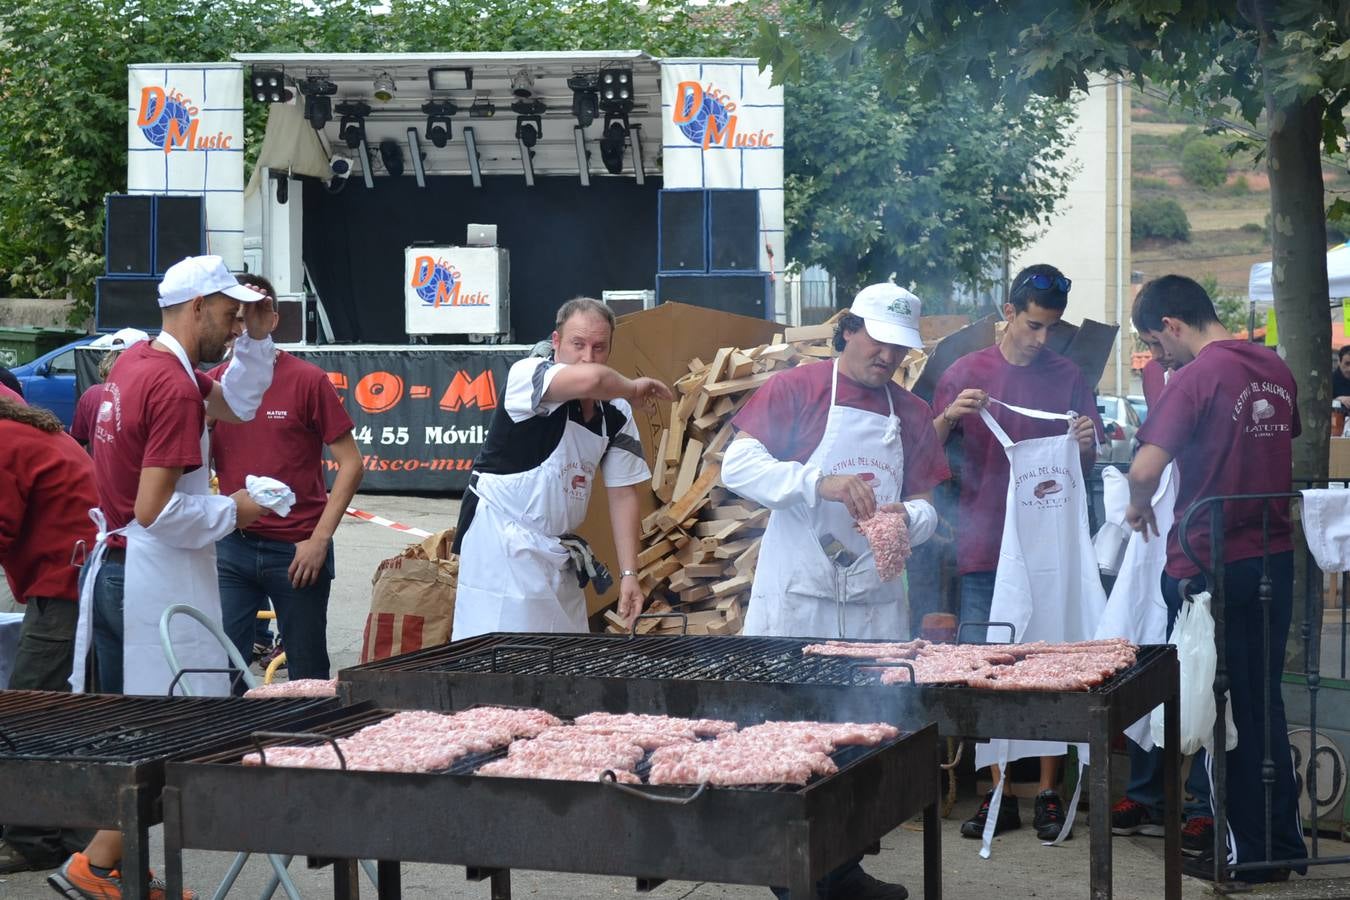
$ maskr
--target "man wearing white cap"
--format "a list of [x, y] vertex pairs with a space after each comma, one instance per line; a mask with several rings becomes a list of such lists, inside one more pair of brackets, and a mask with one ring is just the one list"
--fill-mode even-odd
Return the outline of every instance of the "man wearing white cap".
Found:
[[[271, 381], [274, 351], [270, 335], [277, 315], [263, 294], [239, 284], [218, 256], [189, 257], [170, 267], [158, 288], [163, 327], [155, 341], [135, 343], [125, 351], [110, 374], [94, 428], [95, 468], [99, 494], [99, 538], [82, 585], [80, 631], [73, 687], [81, 690], [84, 653], [92, 617], [100, 686], [103, 691], [164, 695], [172, 679], [158, 636], [159, 619], [168, 605], [189, 604], [219, 623], [220, 615], [214, 545], [224, 534], [253, 522], [264, 510], [243, 491], [231, 496], [212, 496], [209, 485], [206, 416], [235, 423], [251, 419]], [[174, 646], [184, 667], [225, 667], [224, 650], [198, 625], [180, 620], [174, 628]], [[198, 363], [219, 361], [236, 329], [236, 314], [242, 302], [244, 333], [236, 337], [232, 364], [218, 383], [197, 370]], [[226, 679], [220, 676], [193, 676], [194, 693], [227, 693]]]
[[[722, 475], [727, 487], [772, 509], [761, 547], [744, 630], [745, 635], [903, 639], [910, 634], [905, 579], [881, 582], [868, 542], [855, 526], [881, 509], [904, 510], [912, 546], [929, 539], [938, 519], [931, 502], [931, 489], [949, 475], [928, 404], [892, 380], [908, 349], [923, 345], [918, 329], [921, 301], [910, 292], [887, 282], [864, 288], [835, 328], [834, 346], [841, 353], [831, 364], [807, 364], [779, 373], [767, 381], [733, 420], [739, 433], [724, 457]], [[893, 900], [907, 896], [904, 887], [874, 880], [854, 862], [829, 875], [822, 887], [824, 897]]]

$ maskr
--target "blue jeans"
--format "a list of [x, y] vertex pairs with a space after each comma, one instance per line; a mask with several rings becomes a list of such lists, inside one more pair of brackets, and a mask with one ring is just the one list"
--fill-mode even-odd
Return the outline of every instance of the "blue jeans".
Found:
[[125, 563], [120, 561], [105, 559], [96, 577], [93, 593], [93, 632], [98, 692], [120, 694], [123, 686], [123, 603], [125, 576]]
[[[1292, 617], [1293, 553], [1288, 551], [1267, 557], [1266, 570], [1271, 589], [1268, 657], [1263, 649], [1263, 612], [1258, 591], [1263, 566], [1260, 557], [1226, 563], [1223, 635], [1233, 717], [1239, 738], [1237, 746], [1227, 753], [1227, 803], [1230, 852], [1239, 864], [1265, 859], [1265, 840], [1269, 830], [1273, 859], [1301, 859], [1307, 857], [1298, 810], [1298, 797], [1281, 688], [1285, 648]], [[1179, 580], [1163, 574], [1162, 587], [1170, 618], [1174, 618], [1182, 603]], [[1267, 740], [1275, 776], [1269, 818], [1266, 813], [1262, 770]], [[1266, 881], [1266, 870], [1244, 872], [1241, 877], [1248, 881]], [[1270, 692], [1269, 731], [1265, 727], [1264, 698]], [[1204, 586], [1203, 575], [1191, 580]]]
[[[968, 573], [961, 576], [961, 590], [959, 623], [970, 622], [985, 622], [989, 620], [992, 602], [996, 572], [992, 570]], [[986, 627], [972, 627], [959, 630], [958, 639], [964, 642], [982, 642], [986, 640]], [[999, 638], [1006, 638], [1006, 634], [1000, 634]]]
[[304, 588], [293, 588], [288, 570], [295, 554], [296, 544], [256, 536], [236, 530], [217, 543], [217, 563], [224, 630], [245, 661], [250, 659], [255, 635], [257, 611], [265, 608], [269, 598], [276, 613], [279, 632], [286, 651], [289, 678], [330, 678], [330, 663], [326, 645], [327, 609], [334, 572], [334, 557], [331, 542], [322, 572], [314, 583]]

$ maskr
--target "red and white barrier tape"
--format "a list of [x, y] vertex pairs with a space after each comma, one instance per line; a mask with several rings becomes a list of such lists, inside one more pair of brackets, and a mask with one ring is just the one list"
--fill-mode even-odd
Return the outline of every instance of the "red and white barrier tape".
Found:
[[352, 517], [421, 538], [431, 537], [432, 533], [425, 530], [404, 524], [364, 511], [349, 507], [344, 512]]

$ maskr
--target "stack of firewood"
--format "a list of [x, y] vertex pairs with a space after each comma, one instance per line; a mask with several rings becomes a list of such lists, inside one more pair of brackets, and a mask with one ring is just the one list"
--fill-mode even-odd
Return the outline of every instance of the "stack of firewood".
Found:
[[[637, 633], [679, 633], [685, 616], [689, 634], [732, 634], [741, 630], [762, 537], [770, 510], [728, 491], [720, 482], [721, 460], [733, 433], [732, 419], [762, 384], [778, 371], [835, 357], [831, 344], [835, 319], [820, 325], [788, 329], [772, 343], [749, 349], [721, 348], [710, 361], [690, 360], [689, 373], [678, 381], [667, 428], [662, 430], [653, 468], [652, 489], [662, 505], [642, 521], [642, 547], [638, 560], [640, 584], [649, 599], [647, 613], [671, 613], [667, 618], [638, 620]], [[611, 632], [627, 630], [613, 610], [606, 614]]]

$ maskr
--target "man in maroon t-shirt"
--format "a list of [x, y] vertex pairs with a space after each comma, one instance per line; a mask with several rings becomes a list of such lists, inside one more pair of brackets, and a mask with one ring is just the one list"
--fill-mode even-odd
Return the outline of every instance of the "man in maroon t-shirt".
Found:
[[[289, 485], [297, 498], [288, 517], [263, 517], [247, 528], [235, 530], [216, 544], [224, 629], [246, 662], [254, 645], [256, 614], [270, 600], [275, 609], [290, 678], [329, 678], [330, 668], [326, 644], [326, 615], [334, 572], [332, 537], [363, 477], [362, 459], [352, 434], [353, 423], [324, 370], [283, 351], [277, 351], [273, 382], [264, 395], [258, 415], [243, 424], [215, 423], [212, 435], [212, 454], [222, 494], [243, 488], [247, 474], [269, 476]], [[338, 467], [331, 496], [325, 487], [323, 450], [327, 445]], [[244, 274], [237, 279], [275, 299], [274, 287], [261, 276]], [[209, 373], [214, 379], [223, 375], [224, 363]]]
[[[1292, 491], [1292, 441], [1301, 431], [1294, 377], [1278, 354], [1262, 346], [1234, 340], [1220, 322], [1204, 289], [1191, 279], [1171, 274], [1144, 285], [1132, 316], [1137, 330], [1154, 334], [1165, 352], [1182, 364], [1139, 433], [1141, 445], [1129, 472], [1131, 498], [1126, 521], [1147, 537], [1161, 535], [1150, 502], [1167, 462], [1176, 459], [1179, 479], [1174, 526], [1167, 535], [1167, 555], [1162, 588], [1171, 618], [1183, 603], [1183, 579], [1188, 594], [1207, 589], [1205, 569], [1215, 568], [1209, 540], [1212, 503], [1194, 517], [1186, 535], [1198, 566], [1182, 548], [1180, 521], [1189, 508], [1208, 497]], [[1230, 862], [1305, 859], [1281, 690], [1285, 646], [1292, 616], [1293, 552], [1287, 501], [1240, 500], [1223, 502], [1224, 625], [1224, 636], [1233, 718], [1241, 740], [1227, 756]], [[1262, 768], [1267, 749], [1276, 766], [1270, 821], [1265, 813]], [[1284, 880], [1289, 869], [1244, 870], [1240, 877], [1247, 881]], [[1271, 589], [1269, 635], [1265, 635], [1265, 606], [1257, 595], [1264, 576]], [[1188, 873], [1213, 877], [1213, 856], [1187, 868]], [[1274, 855], [1265, 856], [1268, 838]]]
[[[1049, 336], [1064, 315], [1071, 283], [1055, 266], [1037, 264], [1018, 272], [1003, 311], [1007, 326], [998, 344], [960, 358], [941, 377], [935, 389], [933, 408], [941, 412], [933, 421], [939, 440], [945, 443], [954, 431], [963, 434], [963, 463], [960, 467], [959, 523], [957, 530], [957, 564], [961, 579], [960, 621], [988, 622], [1002, 542], [1010, 465], [1004, 447], [977, 414], [985, 408], [1014, 442], [1065, 434], [1063, 421], [1034, 419], [989, 402], [992, 398], [1009, 405], [1057, 413], [1078, 412], [1072, 428], [1080, 446], [1083, 472], [1090, 472], [1104, 434], [1091, 387], [1078, 366], [1045, 346]], [[1045, 757], [1041, 764], [1040, 790], [1036, 800], [1036, 832], [1042, 840], [1054, 840], [1063, 821], [1063, 805], [1054, 789], [1058, 779], [1058, 757]], [[1016, 797], [1004, 796], [995, 833], [1021, 826]], [[988, 797], [974, 818], [962, 824], [963, 836], [982, 836], [989, 803]], [[966, 629], [962, 639], [984, 640], [982, 629]]]

